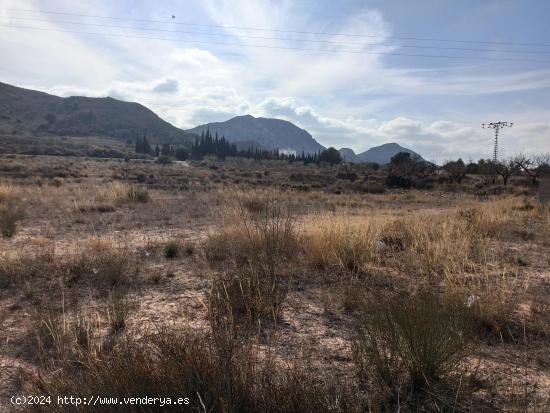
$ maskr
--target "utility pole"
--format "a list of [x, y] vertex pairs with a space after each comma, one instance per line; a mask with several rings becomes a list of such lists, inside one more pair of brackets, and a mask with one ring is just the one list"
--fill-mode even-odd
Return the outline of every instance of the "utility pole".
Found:
[[[493, 151], [493, 162], [497, 163], [498, 159], [498, 137], [500, 129], [504, 128], [505, 127], [511, 127], [513, 126], [513, 122], [492, 122], [487, 125], [487, 128], [491, 128], [495, 130], [494, 150]], [[483, 122], [482, 127], [482, 128], [486, 128], [485, 124]]]

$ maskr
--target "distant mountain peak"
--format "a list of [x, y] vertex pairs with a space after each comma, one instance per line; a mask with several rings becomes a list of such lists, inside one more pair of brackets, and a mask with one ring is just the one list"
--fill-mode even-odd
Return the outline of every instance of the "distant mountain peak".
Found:
[[340, 149], [340, 154], [342, 155], [343, 159], [349, 162], [369, 162], [381, 164], [388, 164], [393, 156], [400, 152], [410, 153], [412, 156], [416, 156], [422, 159], [422, 157], [415, 152], [394, 142], [389, 143], [385, 143], [371, 148], [361, 153], [357, 154], [350, 148], [344, 148]]
[[305, 130], [285, 120], [273, 118], [257, 117], [248, 114], [234, 117], [224, 122], [216, 122], [200, 125], [187, 131], [191, 133], [200, 134], [208, 129], [213, 133], [225, 136], [225, 138], [231, 142], [254, 141], [258, 143], [261, 147], [270, 150], [278, 149], [280, 150], [293, 151], [297, 153], [316, 153], [324, 148]]

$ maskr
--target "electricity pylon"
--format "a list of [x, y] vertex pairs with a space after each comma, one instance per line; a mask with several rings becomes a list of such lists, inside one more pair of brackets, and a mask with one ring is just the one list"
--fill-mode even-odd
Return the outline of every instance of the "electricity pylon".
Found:
[[[498, 140], [499, 130], [505, 127], [511, 127], [513, 126], [513, 122], [494, 122], [487, 124], [487, 128], [491, 128], [495, 130], [494, 150], [493, 153], [493, 162], [497, 163], [498, 157]], [[483, 122], [482, 127], [482, 128], [486, 128], [485, 124]]]

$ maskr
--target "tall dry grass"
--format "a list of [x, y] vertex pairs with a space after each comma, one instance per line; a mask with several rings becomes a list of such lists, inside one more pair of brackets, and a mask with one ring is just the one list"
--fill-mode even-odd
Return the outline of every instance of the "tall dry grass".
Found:
[[541, 225], [548, 221], [550, 215], [545, 207], [531, 204], [520, 198], [504, 198], [483, 203], [479, 202], [447, 212], [417, 212], [398, 219], [390, 219], [391, 214], [385, 214], [382, 210], [375, 216], [357, 216], [330, 214], [311, 217], [304, 222], [304, 239], [302, 247], [307, 264], [317, 268], [338, 268], [355, 272], [365, 271], [371, 266], [380, 264], [401, 270], [408, 273], [431, 277], [442, 277], [459, 282], [461, 275], [477, 273], [484, 270], [485, 266], [495, 260], [495, 252], [490, 247], [491, 239], [498, 239], [505, 234], [509, 224], [537, 220]]
[[209, 235], [204, 244], [206, 255], [210, 260], [226, 260], [226, 268], [223, 273], [217, 273], [214, 277], [211, 290], [208, 296], [210, 322], [217, 325], [213, 334], [219, 340], [225, 340], [262, 327], [267, 324], [276, 322], [280, 317], [290, 281], [281, 273], [284, 266], [297, 256], [299, 243], [299, 233], [296, 223], [294, 206], [289, 199], [277, 193], [265, 191], [251, 196], [247, 194], [238, 197], [238, 203], [227, 212], [230, 218], [220, 230]]
[[107, 212], [112, 211], [118, 206], [130, 203], [144, 203], [149, 201], [151, 196], [147, 188], [133, 185], [123, 182], [116, 181], [96, 188], [91, 195], [82, 191], [77, 191], [74, 202], [74, 207], [77, 211], [84, 212], [92, 211]]
[[302, 245], [307, 263], [315, 268], [348, 270], [355, 273], [366, 271], [370, 265], [378, 261], [381, 226], [379, 222], [363, 219], [355, 219], [340, 215], [336, 216], [330, 215], [318, 215], [304, 223], [305, 232]]
[[69, 287], [79, 284], [103, 291], [112, 287], [128, 285], [135, 281], [138, 270], [137, 264], [129, 250], [124, 246], [119, 246], [107, 237], [98, 237], [78, 244], [72, 249], [62, 253], [56, 252], [55, 246], [49, 243], [42, 245], [32, 245], [16, 251], [0, 253], [0, 286], [31, 287], [45, 287], [44, 283], [54, 285], [59, 282]]
[[21, 193], [20, 187], [7, 183], [0, 182], [0, 235], [5, 238], [12, 238], [17, 232], [19, 223], [24, 217], [24, 208], [20, 201]]
[[272, 191], [263, 191], [253, 194], [241, 194], [237, 196], [237, 202], [221, 211], [223, 222], [219, 227], [209, 233], [203, 246], [208, 258], [212, 260], [232, 260], [238, 262], [247, 262], [266, 267], [268, 271], [274, 272], [284, 263], [297, 255], [299, 248], [300, 238], [299, 229], [296, 224], [296, 205], [291, 198]]
[[[240, 412], [297, 412], [310, 413], [363, 411], [360, 395], [354, 386], [333, 376], [322, 377], [300, 366], [286, 367], [273, 362], [271, 358], [260, 357], [256, 351], [244, 350], [239, 352], [231, 365], [227, 366], [222, 363], [212, 341], [205, 337], [191, 331], [175, 332], [171, 329], [159, 328], [155, 334], [128, 335], [109, 351], [85, 361], [79, 370], [58, 371], [51, 375], [31, 378], [31, 387], [35, 394], [48, 395], [52, 397], [68, 395], [84, 399], [94, 395], [101, 397], [160, 397], [173, 399], [188, 398], [188, 404], [134, 406], [127, 411], [185, 411], [235, 413]], [[72, 412], [75, 406], [53, 403], [47, 406], [35, 406], [35, 411]], [[120, 404], [104, 405], [92, 407], [105, 412], [120, 412]]]

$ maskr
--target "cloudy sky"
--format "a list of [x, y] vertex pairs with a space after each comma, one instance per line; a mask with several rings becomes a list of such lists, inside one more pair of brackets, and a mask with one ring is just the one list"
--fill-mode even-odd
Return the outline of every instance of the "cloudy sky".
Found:
[[493, 131], [481, 129], [482, 122], [513, 121], [515, 127], [502, 131], [501, 154], [505, 157], [520, 151], [531, 152], [550, 151], [550, 1], [543, 0], [452, 0], [356, 0], [324, 1], [302, 0], [274, 1], [246, 0], [110, 1], [50, 0], [46, 1], [0, 0], [0, 81], [62, 95], [108, 96], [143, 103], [172, 124], [184, 128], [245, 114], [286, 119], [309, 131], [322, 145], [353, 148], [357, 152], [385, 142], [398, 142], [437, 162], [458, 157], [477, 159], [491, 156]]

